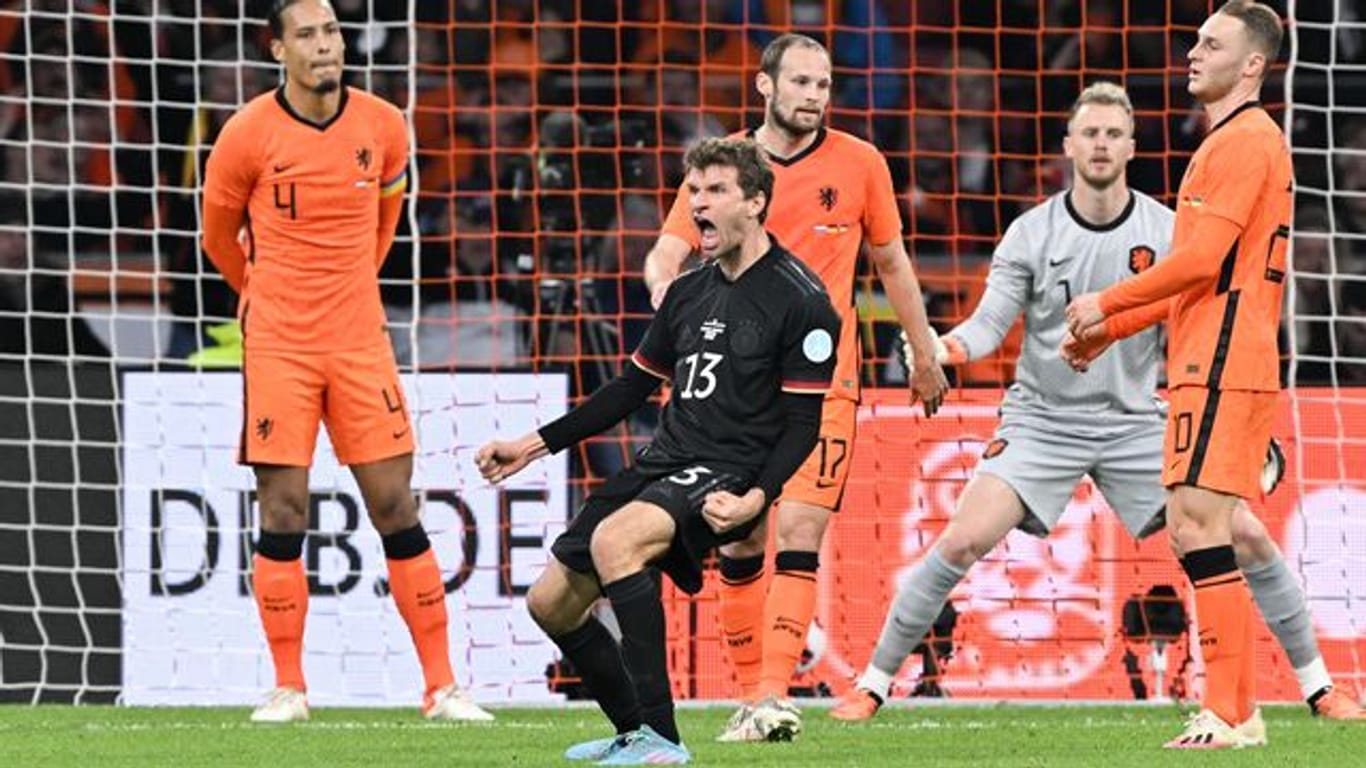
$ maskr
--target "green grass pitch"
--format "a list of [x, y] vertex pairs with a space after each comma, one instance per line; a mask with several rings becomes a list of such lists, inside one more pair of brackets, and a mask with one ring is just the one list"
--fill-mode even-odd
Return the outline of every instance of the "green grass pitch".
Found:
[[[252, 726], [246, 709], [208, 708], [20, 707], [0, 706], [0, 767], [77, 766], [83, 768], [237, 766], [363, 766], [367, 768], [431, 766], [570, 766], [560, 755], [569, 744], [608, 734], [605, 720], [594, 709], [497, 709], [498, 722], [490, 725], [431, 724], [410, 710], [314, 709], [309, 723], [280, 726]], [[731, 711], [723, 707], [681, 709], [678, 719], [697, 765], [796, 768], [800, 766], [1075, 766], [1165, 768], [1176, 766], [1366, 766], [1366, 723], [1346, 724], [1314, 720], [1304, 707], [1267, 707], [1270, 746], [1251, 750], [1198, 753], [1164, 751], [1159, 746], [1179, 731], [1184, 711], [1174, 707], [955, 705], [888, 708], [869, 724], [847, 725], [829, 719], [823, 709], [811, 708], [805, 712], [805, 731], [797, 742], [786, 744], [724, 745], [712, 741]]]

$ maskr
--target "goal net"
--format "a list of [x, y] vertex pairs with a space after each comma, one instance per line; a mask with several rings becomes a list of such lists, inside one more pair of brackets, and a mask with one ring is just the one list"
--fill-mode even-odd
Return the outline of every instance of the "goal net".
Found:
[[[1102, 78], [1125, 84], [1137, 108], [1138, 155], [1129, 168], [1130, 185], [1169, 203], [1204, 127], [1184, 88], [1184, 58], [1208, 3], [898, 3], [869, 0], [624, 3], [340, 0], [350, 84], [389, 98], [408, 116], [414, 150], [407, 210], [380, 282], [420, 446], [413, 483], [447, 580], [456, 676], [482, 701], [546, 701], [580, 693], [526, 613], [521, 599], [576, 504], [649, 438], [652, 412], [531, 469], [501, 490], [480, 483], [469, 459], [482, 442], [543, 424], [617, 373], [652, 316], [640, 269], [679, 181], [686, 144], [755, 124], [763, 117], [752, 79], [764, 43], [788, 29], [810, 33], [831, 47], [836, 74], [830, 125], [873, 141], [888, 159], [932, 321], [942, 331], [964, 318], [980, 295], [994, 243], [1015, 215], [1067, 183], [1060, 148], [1066, 110], [1083, 85]], [[250, 471], [233, 463], [241, 425], [235, 300], [197, 245], [203, 162], [221, 124], [245, 101], [278, 85], [260, 1], [124, 2], [26, 0], [0, 7], [0, 651], [0, 700], [244, 705], [273, 682], [247, 576], [257, 517]], [[1361, 259], [1366, 252], [1366, 123], [1363, 20], [1350, 4], [1325, 0], [1278, 8], [1294, 21], [1285, 53], [1262, 98], [1289, 130], [1299, 179], [1286, 324], [1288, 389], [1276, 429], [1292, 462], [1287, 484], [1257, 507], [1307, 588], [1329, 666], [1339, 681], [1362, 682], [1366, 623], [1361, 430], [1366, 353]], [[1134, 545], [1088, 483], [1051, 539], [1011, 535], [952, 596], [958, 617], [927, 662], [907, 665], [896, 692], [991, 698], [1117, 699], [1197, 693], [1202, 675], [1183, 638], [1157, 631], [1187, 592], [1163, 538]], [[942, 415], [927, 421], [905, 406], [904, 374], [891, 351], [896, 329], [878, 281], [864, 268], [857, 284], [866, 387], [850, 488], [823, 552], [817, 627], [794, 691], [838, 691], [867, 660], [898, 579], [942, 528], [995, 424], [995, 404], [1012, 375], [1015, 335], [997, 356], [952, 372], [961, 388]], [[322, 437], [311, 477], [306, 671], [314, 704], [413, 704], [421, 683], [411, 644], [387, 593], [380, 545], [351, 479]], [[716, 627], [715, 572], [695, 599], [667, 588], [671, 665], [678, 694], [708, 700], [736, 695]], [[1263, 698], [1299, 698], [1287, 661], [1263, 628], [1258, 644]]]

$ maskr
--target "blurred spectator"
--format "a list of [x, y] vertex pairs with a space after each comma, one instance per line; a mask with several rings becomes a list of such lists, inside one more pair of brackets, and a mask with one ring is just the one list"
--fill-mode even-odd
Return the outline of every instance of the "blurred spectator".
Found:
[[[948, 236], [957, 230], [953, 205], [953, 184], [952, 123], [947, 110], [925, 110], [916, 111], [911, 120], [912, 140], [911, 144], [912, 164], [912, 184], [909, 195], [913, 225], [912, 232], [918, 235]], [[945, 251], [947, 247], [942, 246], [936, 250]]]
[[[495, 75], [493, 93], [492, 145], [498, 150], [527, 150], [532, 147], [535, 98], [534, 82], [528, 73], [512, 70], [501, 70]], [[498, 174], [500, 181], [506, 177], [501, 168]]]
[[420, 317], [416, 329], [417, 356], [413, 356], [412, 303], [390, 302], [386, 307], [397, 359], [404, 365], [510, 370], [527, 362], [528, 334], [524, 312], [513, 302], [518, 288], [512, 277], [516, 274], [515, 255], [499, 253], [492, 198], [486, 194], [447, 195], [445, 205], [432, 205], [420, 215], [424, 275], [419, 298]]
[[1334, 145], [1339, 151], [1335, 153], [1334, 201], [1338, 216], [1337, 224], [1339, 231], [1361, 236], [1366, 235], [1366, 119], [1355, 118], [1344, 123], [1338, 133]]
[[594, 290], [601, 319], [612, 324], [612, 335], [621, 341], [616, 346], [624, 355], [637, 346], [653, 313], [642, 277], [645, 257], [657, 237], [661, 222], [658, 208], [653, 199], [639, 195], [625, 194], [620, 197], [620, 215], [608, 224], [604, 233], [590, 245], [594, 270]]
[[639, 46], [632, 59], [634, 63], [648, 67], [671, 64], [699, 64], [701, 105], [726, 127], [727, 132], [738, 130], [744, 125], [743, 110], [749, 102], [752, 79], [766, 38], [760, 29], [763, 20], [751, 18], [755, 31], [753, 37], [747, 37], [739, 23], [744, 6], [727, 0], [664, 0], [657, 9], [652, 2], [642, 9], [644, 26]]
[[1333, 239], [1326, 210], [1320, 205], [1309, 203], [1298, 206], [1290, 256], [1294, 290], [1293, 296], [1286, 303], [1286, 310], [1295, 317], [1293, 328], [1286, 326], [1287, 333], [1293, 331], [1294, 353], [1297, 359], [1296, 383], [1327, 383], [1330, 378], [1329, 360], [1333, 354], [1333, 314], [1336, 310], [1338, 281], [1334, 280], [1335, 273]]
[[1062, 36], [1059, 40], [1060, 46], [1050, 54], [1046, 69], [1065, 71], [1084, 71], [1092, 74], [1121, 72], [1126, 68], [1123, 23], [1119, 6], [1109, 3], [1083, 0], [1076, 5], [1054, 4], [1050, 9], [1050, 26], [1080, 28], [1081, 33]]
[[69, 266], [54, 255], [44, 254], [35, 247], [35, 239], [25, 220], [30, 204], [23, 195], [7, 188], [0, 196], [0, 355], [30, 355], [58, 357], [108, 358], [108, 351], [74, 309], [72, 287], [68, 282]]
[[1337, 337], [1337, 376], [1339, 385], [1366, 385], [1366, 283], [1357, 272], [1343, 285], [1342, 292], [1341, 316], [1336, 323]]
[[998, 199], [998, 172], [996, 154], [996, 71], [983, 53], [964, 47], [954, 57], [946, 53], [917, 82], [917, 110], [913, 113], [911, 151], [913, 170], [911, 209], [917, 234], [956, 234], [955, 252], [989, 254], [999, 231], [998, 219], [1013, 218], [1013, 210], [998, 212], [998, 206], [1013, 209], [1014, 204]]
[[[995, 140], [996, 96], [996, 71], [987, 55], [970, 48], [961, 48], [954, 63], [952, 106], [954, 113], [954, 136], [956, 160], [956, 191], [973, 195], [991, 195], [995, 193], [996, 175], [993, 160]], [[973, 218], [977, 231], [995, 231], [994, 221], [983, 221]]]
[[623, 187], [638, 191], [655, 191], [676, 188], [682, 178], [682, 155], [686, 148], [702, 138], [727, 134], [726, 128], [715, 115], [701, 108], [701, 86], [695, 63], [688, 64], [681, 61], [651, 69], [635, 79], [625, 94], [619, 121], [620, 160], [623, 166]]

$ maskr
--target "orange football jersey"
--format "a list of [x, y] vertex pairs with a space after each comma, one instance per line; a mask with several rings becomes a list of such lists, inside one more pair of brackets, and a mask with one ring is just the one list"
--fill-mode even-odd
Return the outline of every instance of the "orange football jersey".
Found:
[[1225, 119], [1208, 134], [1188, 165], [1179, 189], [1172, 248], [1176, 252], [1191, 235], [1200, 216], [1219, 216], [1243, 230], [1224, 260], [1216, 282], [1183, 292], [1173, 298], [1169, 319], [1168, 386], [1195, 385], [1211, 388], [1274, 392], [1279, 390], [1279, 355], [1277, 341], [1286, 273], [1286, 253], [1292, 207], [1293, 171], [1288, 147], [1279, 126], [1255, 103], [1247, 103]]
[[[764, 228], [819, 275], [842, 322], [837, 354], [838, 358], [830, 396], [857, 400], [859, 395], [859, 358], [858, 325], [853, 292], [858, 255], [863, 241], [880, 246], [900, 236], [901, 221], [887, 162], [873, 145], [839, 130], [820, 129], [812, 145], [790, 158], [768, 157], [775, 176], [775, 188]], [[697, 249], [700, 241], [685, 192], [679, 191], [662, 231], [681, 238]], [[731, 138], [753, 138], [753, 129]]]
[[226, 123], [209, 156], [203, 193], [206, 204], [247, 210], [248, 258], [239, 309], [245, 344], [254, 349], [305, 352], [323, 352], [360, 348], [384, 339], [386, 319], [379, 293], [376, 260], [381, 196], [401, 191], [406, 181], [409, 136], [401, 111], [381, 98], [343, 86], [338, 113], [324, 124], [315, 124], [294, 113], [281, 89], [254, 98]]

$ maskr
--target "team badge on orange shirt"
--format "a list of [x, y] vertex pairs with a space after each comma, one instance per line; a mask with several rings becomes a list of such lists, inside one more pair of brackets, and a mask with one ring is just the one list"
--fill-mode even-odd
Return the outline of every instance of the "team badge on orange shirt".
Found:
[[355, 157], [358, 166], [363, 170], [368, 170], [371, 164], [372, 158], [371, 150], [366, 146], [356, 150]]
[[1129, 267], [1133, 273], [1137, 274], [1151, 267], [1155, 261], [1155, 252], [1150, 246], [1136, 246], [1130, 249], [1129, 256]]
[[819, 203], [825, 210], [830, 211], [837, 205], [838, 199], [838, 190], [831, 186], [823, 186], [819, 191]]

